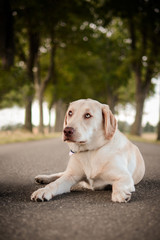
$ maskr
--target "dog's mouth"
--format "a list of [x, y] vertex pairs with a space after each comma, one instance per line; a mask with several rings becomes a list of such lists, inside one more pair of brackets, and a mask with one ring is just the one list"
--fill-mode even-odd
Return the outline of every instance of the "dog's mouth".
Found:
[[75, 129], [71, 127], [66, 127], [63, 131], [63, 138], [64, 142], [79, 144], [84, 144], [87, 142], [82, 140], [82, 141], [78, 138], [82, 138], [78, 136], [75, 136], [80, 134], [75, 134]]
[[64, 138], [64, 142], [67, 142], [81, 144], [85, 144], [87, 142], [85, 141], [76, 141], [69, 138]]

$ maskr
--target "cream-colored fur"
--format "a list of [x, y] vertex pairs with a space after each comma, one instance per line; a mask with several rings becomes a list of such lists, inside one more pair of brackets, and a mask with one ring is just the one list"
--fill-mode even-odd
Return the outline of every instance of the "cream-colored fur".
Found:
[[112, 185], [112, 201], [117, 202], [125, 202], [129, 201], [131, 197], [131, 193], [135, 191], [134, 185], [141, 181], [144, 175], [145, 167], [143, 159], [139, 149], [126, 138], [117, 128], [117, 122], [108, 105], [102, 104], [94, 100], [88, 99], [86, 100], [79, 100], [71, 103], [67, 111], [64, 122], [63, 140], [67, 142], [73, 153], [70, 157], [67, 169], [63, 172], [50, 175], [40, 175], [36, 177], [36, 181], [40, 183], [47, 183], [48, 185], [34, 192], [31, 197], [31, 200], [38, 201], [47, 201], [59, 194], [69, 192], [72, 187], [83, 181], [87, 182], [89, 188], [94, 190], [99, 189], [103, 189], [107, 184]]

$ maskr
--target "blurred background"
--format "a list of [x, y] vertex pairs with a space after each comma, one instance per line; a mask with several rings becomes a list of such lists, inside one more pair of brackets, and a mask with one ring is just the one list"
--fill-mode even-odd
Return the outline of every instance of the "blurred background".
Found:
[[135, 135], [140, 136], [145, 133], [153, 139], [160, 139], [160, 31], [160, 0], [154, 0], [74, 0], [70, 1], [64, 0], [0, 0], [0, 138], [4, 139], [17, 131], [33, 134], [47, 134], [61, 131], [65, 112], [69, 102], [82, 98], [92, 98], [109, 105], [118, 120], [120, 130]]

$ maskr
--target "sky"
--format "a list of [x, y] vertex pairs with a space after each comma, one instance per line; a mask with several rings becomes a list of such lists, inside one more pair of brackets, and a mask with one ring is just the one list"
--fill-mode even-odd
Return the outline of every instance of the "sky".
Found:
[[[0, 128], [7, 125], [24, 124], [25, 114], [25, 109], [17, 106], [15, 106], [11, 108], [5, 108], [7, 109], [0, 110]], [[38, 126], [39, 124], [39, 110], [38, 101], [34, 101], [33, 105], [32, 106], [32, 121], [33, 125]], [[43, 112], [44, 121], [44, 125], [48, 125], [49, 121], [49, 114], [46, 101], [43, 104], [43, 108], [44, 114]], [[53, 127], [55, 120], [55, 113], [54, 108], [51, 112], [51, 124]]]
[[[155, 94], [147, 99], [145, 102], [143, 119], [142, 123], [143, 127], [148, 121], [151, 125], [156, 126], [159, 120], [159, 114], [160, 108], [159, 110], [160, 104], [160, 77], [158, 81], [153, 79], [153, 82], [156, 83], [155, 92]], [[14, 125], [20, 123], [20, 124], [24, 124], [25, 113], [25, 109], [17, 106], [0, 110], [0, 128], [1, 128], [6, 125]], [[127, 104], [125, 108], [126, 109], [119, 108], [118, 106], [118, 112], [119, 112], [118, 116], [116, 116], [117, 120], [123, 121], [127, 121], [130, 124], [132, 124], [134, 120], [135, 112], [135, 111], [131, 105]], [[38, 126], [39, 122], [39, 114], [38, 101], [33, 102], [32, 111], [32, 123], [36, 126]], [[49, 115], [48, 111], [47, 104], [45, 101], [43, 105], [44, 113], [44, 125], [48, 125], [49, 119]], [[54, 108], [51, 113], [51, 125], [54, 126], [55, 118], [55, 113]]]

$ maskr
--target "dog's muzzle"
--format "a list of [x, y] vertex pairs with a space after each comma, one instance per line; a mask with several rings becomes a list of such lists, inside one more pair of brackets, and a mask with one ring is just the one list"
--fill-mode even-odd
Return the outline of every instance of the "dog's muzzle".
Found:
[[63, 131], [64, 133], [64, 141], [71, 140], [72, 140], [73, 135], [75, 131], [74, 128], [70, 127], [65, 127]]

